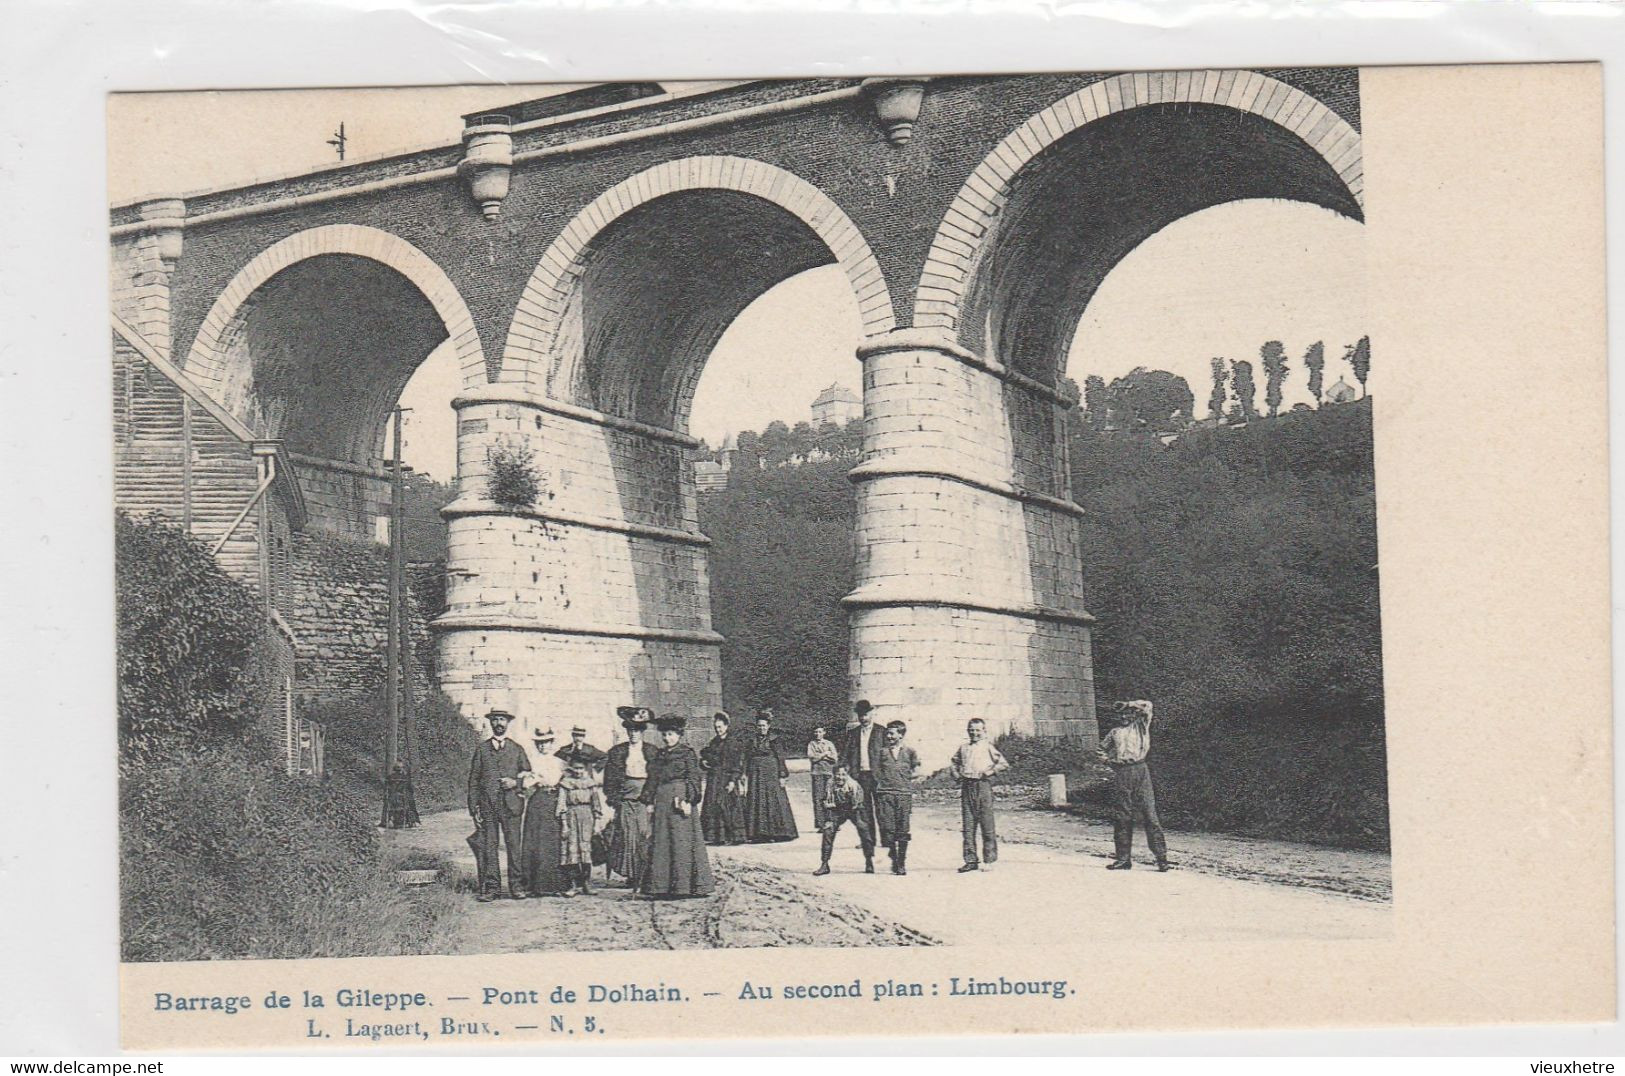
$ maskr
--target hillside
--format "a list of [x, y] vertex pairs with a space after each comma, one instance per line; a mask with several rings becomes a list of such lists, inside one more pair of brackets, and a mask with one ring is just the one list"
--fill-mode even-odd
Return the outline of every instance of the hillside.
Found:
[[[1149, 697], [1159, 702], [1158, 796], [1166, 821], [1177, 826], [1379, 849], [1387, 846], [1386, 782], [1370, 402], [1366, 401], [1234, 426], [1194, 428], [1167, 446], [1150, 434], [1103, 433], [1075, 412], [1070, 433], [1073, 494], [1087, 512], [1082, 532], [1089, 608], [1099, 621], [1095, 636], [1096, 687], [1100, 698]], [[701, 498], [701, 526], [712, 539], [712, 598], [715, 627], [729, 639], [723, 653], [724, 703], [735, 711], [770, 704], [795, 731], [845, 713], [847, 637], [839, 599], [850, 588], [853, 493], [843, 474], [854, 461], [843, 452], [814, 462], [758, 467], [742, 457], [726, 490]]]

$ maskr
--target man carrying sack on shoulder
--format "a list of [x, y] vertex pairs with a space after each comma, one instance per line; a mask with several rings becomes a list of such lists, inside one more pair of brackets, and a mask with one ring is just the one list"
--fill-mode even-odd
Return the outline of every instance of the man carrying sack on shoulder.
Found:
[[1115, 856], [1107, 869], [1124, 870], [1132, 868], [1132, 847], [1135, 821], [1141, 822], [1159, 871], [1170, 870], [1164, 834], [1156, 809], [1154, 792], [1147, 759], [1151, 746], [1150, 729], [1153, 713], [1151, 701], [1136, 700], [1116, 703], [1113, 709], [1114, 725], [1102, 741], [1098, 755], [1111, 767], [1115, 809], [1114, 830]]

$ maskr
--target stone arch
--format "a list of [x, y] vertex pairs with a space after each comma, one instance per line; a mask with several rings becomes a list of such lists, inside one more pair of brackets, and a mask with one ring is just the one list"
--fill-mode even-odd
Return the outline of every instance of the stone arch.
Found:
[[252, 307], [253, 295], [276, 275], [298, 263], [324, 255], [342, 255], [372, 260], [398, 273], [418, 289], [440, 318], [457, 356], [466, 390], [488, 381], [484, 350], [471, 314], [452, 280], [431, 258], [415, 246], [389, 232], [365, 225], [325, 225], [294, 233], [260, 252], [234, 276], [205, 316], [189, 350], [184, 367], [187, 374], [219, 402], [236, 412], [245, 401], [231, 399], [233, 338], [242, 331], [242, 315]]
[[[544, 254], [524, 287], [505, 346], [498, 380], [526, 385], [533, 394], [559, 398], [571, 396], [580, 380], [580, 353], [569, 353], [569, 325], [581, 278], [587, 270], [594, 242], [620, 220], [649, 203], [685, 192], [719, 191], [751, 196], [787, 213], [817, 237], [852, 285], [865, 337], [886, 333], [896, 326], [891, 299], [880, 265], [858, 227], [828, 195], [797, 175], [762, 161], [743, 157], [714, 155], [689, 157], [657, 164], [614, 185], [579, 212]], [[676, 391], [679, 406], [692, 395], [697, 372], [691, 370]]]
[[967, 299], [1011, 193], [1013, 181], [1035, 159], [1068, 136], [1102, 120], [1148, 106], [1180, 104], [1223, 107], [1266, 120], [1302, 140], [1338, 178], [1356, 207], [1363, 212], [1363, 169], [1360, 133], [1328, 106], [1301, 90], [1253, 71], [1207, 70], [1199, 71], [1127, 73], [1096, 82], [1049, 105], [1016, 128], [987, 155], [962, 186], [939, 225], [921, 275], [914, 304], [913, 323], [918, 328], [940, 330], [964, 338]]

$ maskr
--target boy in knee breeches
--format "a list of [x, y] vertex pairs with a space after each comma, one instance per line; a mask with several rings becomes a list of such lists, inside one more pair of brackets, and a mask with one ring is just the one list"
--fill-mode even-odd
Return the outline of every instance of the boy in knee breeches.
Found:
[[[992, 868], [998, 856], [993, 790], [993, 776], [1008, 769], [1010, 764], [986, 737], [986, 724], [981, 718], [967, 722], [967, 741], [957, 749], [950, 764], [950, 771], [960, 784], [964, 865], [959, 868], [960, 873]], [[981, 837], [979, 860], [977, 838], [978, 829]]]
[[836, 762], [825, 793], [822, 831], [821, 864], [813, 875], [822, 876], [830, 873], [830, 861], [837, 833], [843, 824], [850, 821], [857, 830], [864, 856], [866, 873], [873, 873], [874, 834], [869, 824], [864, 791], [861, 785], [851, 777], [845, 762]]

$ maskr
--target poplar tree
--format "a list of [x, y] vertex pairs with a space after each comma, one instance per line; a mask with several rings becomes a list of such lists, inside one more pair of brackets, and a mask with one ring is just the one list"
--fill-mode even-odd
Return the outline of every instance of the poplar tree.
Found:
[[1279, 340], [1271, 340], [1262, 345], [1260, 352], [1261, 363], [1264, 369], [1266, 384], [1265, 396], [1270, 418], [1277, 416], [1283, 397], [1282, 388], [1288, 368], [1284, 346]]
[[1231, 379], [1236, 400], [1241, 410], [1241, 417], [1244, 422], [1249, 422], [1256, 418], [1256, 388], [1251, 364], [1243, 360], [1234, 363]]
[[1369, 336], [1362, 336], [1350, 351], [1349, 360], [1355, 376], [1360, 383], [1362, 397], [1366, 395], [1366, 389], [1367, 381], [1370, 370], [1370, 349]]
[[1209, 402], [1209, 417], [1217, 422], [1223, 422], [1225, 406], [1228, 395], [1228, 373], [1225, 359], [1215, 356], [1211, 361], [1212, 387]]
[[1323, 400], [1323, 379], [1325, 360], [1323, 342], [1317, 341], [1309, 347], [1304, 357], [1304, 364], [1308, 374], [1308, 389], [1316, 401], [1316, 407], [1320, 406]]

